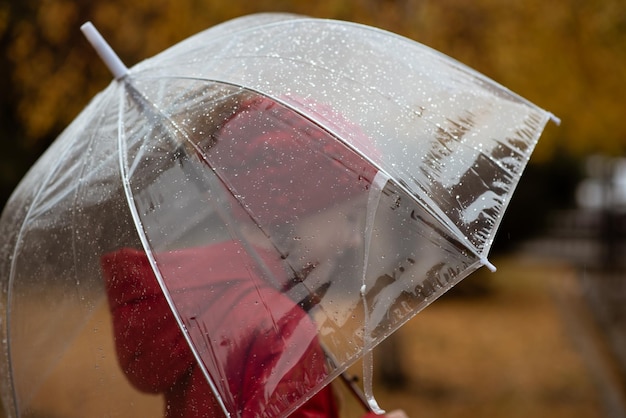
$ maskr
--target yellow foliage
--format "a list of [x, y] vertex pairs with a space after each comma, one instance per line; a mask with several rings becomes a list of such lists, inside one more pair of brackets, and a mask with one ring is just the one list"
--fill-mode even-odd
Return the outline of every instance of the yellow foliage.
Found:
[[626, 82], [626, 3], [620, 0], [597, 2], [521, 0], [323, 0], [312, 2], [281, 0], [246, 1], [158, 0], [107, 1], [31, 0], [26, 11], [0, 4], [0, 32], [8, 39], [6, 57], [11, 65], [10, 77], [17, 93], [16, 107], [27, 143], [36, 144], [53, 136], [74, 117], [95, 92], [111, 80], [82, 37], [78, 28], [85, 20], [92, 20], [126, 63], [130, 66], [203, 29], [244, 14], [267, 11], [279, 11], [355, 21], [393, 31], [435, 48], [475, 68], [560, 117], [564, 121], [559, 129], [549, 129], [540, 143], [534, 158], [542, 161], [553, 158], [556, 148], [564, 148], [576, 156], [598, 151], [618, 153], [626, 150], [626, 124], [622, 123], [626, 109], [622, 96]]
[[77, 12], [75, 4], [67, 0], [46, 0], [42, 2], [37, 14], [37, 22], [38, 28], [41, 32], [45, 40], [52, 45], [59, 46], [66, 44], [74, 30], [73, 23], [77, 18]]

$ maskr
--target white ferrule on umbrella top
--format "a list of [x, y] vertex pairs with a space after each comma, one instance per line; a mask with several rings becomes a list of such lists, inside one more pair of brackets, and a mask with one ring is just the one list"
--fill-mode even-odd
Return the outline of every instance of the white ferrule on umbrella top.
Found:
[[116, 80], [120, 80], [126, 76], [128, 72], [128, 68], [124, 64], [119, 57], [110, 46], [91, 22], [87, 22], [81, 26], [81, 30], [85, 36], [112, 73]]

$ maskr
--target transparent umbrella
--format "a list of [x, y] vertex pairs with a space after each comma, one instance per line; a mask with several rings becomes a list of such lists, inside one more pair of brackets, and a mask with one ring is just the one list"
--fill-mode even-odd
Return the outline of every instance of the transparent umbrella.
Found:
[[9, 416], [113, 416], [206, 416], [217, 411], [228, 416], [281, 417], [308, 409], [332, 416], [338, 405], [327, 385], [363, 357], [365, 398], [372, 411], [381, 412], [371, 392], [371, 350], [431, 302], [482, 265], [494, 269], [487, 256], [504, 211], [543, 128], [553, 116], [469, 68], [423, 45], [384, 31], [352, 23], [280, 14], [259, 14], [236, 19], [200, 33], [127, 70], [90, 24], [83, 29], [114, 73], [115, 80], [89, 104], [26, 175], [6, 205], [0, 223], [2, 242], [2, 394]]

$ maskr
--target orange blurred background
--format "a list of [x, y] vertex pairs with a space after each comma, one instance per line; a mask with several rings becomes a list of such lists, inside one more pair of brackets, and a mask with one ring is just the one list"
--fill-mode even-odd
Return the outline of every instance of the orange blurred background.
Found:
[[197, 0], [5, 0], [0, 3], [0, 141], [0, 193], [4, 202], [30, 165], [99, 90], [111, 82], [111, 76], [79, 32], [80, 24], [91, 19], [128, 66], [132, 65], [205, 28], [242, 15], [259, 12], [286, 12], [363, 23], [401, 34], [436, 49], [472, 67], [561, 118], [561, 126], [549, 125], [537, 148], [496, 240], [494, 261], [500, 269], [494, 274], [479, 272], [416, 317], [377, 351], [377, 392], [384, 409], [404, 408], [413, 417], [522, 417], [626, 417], [626, 325], [623, 244], [626, 233], [626, 171], [621, 158], [626, 147], [626, 3], [621, 0], [548, 2], [537, 0], [324, 0], [309, 2], [290, 0], [225, 1]]

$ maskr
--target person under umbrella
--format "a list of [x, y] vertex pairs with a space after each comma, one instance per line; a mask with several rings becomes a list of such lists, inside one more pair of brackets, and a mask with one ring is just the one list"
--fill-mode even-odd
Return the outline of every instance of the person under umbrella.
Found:
[[[316, 327], [308, 314], [329, 287], [330, 276], [340, 275], [363, 242], [362, 232], [354, 219], [367, 195], [377, 171], [370, 163], [305, 118], [273, 100], [246, 92], [228, 100], [233, 109], [221, 123], [214, 124], [196, 140], [198, 157], [210, 165], [232, 195], [233, 218], [242, 234], [217, 244], [168, 251], [155, 255], [157, 268], [168, 281], [168, 288], [202, 362], [219, 366], [226, 383], [211, 376], [216, 385], [225, 385], [231, 399], [217, 399], [174, 315], [144, 251], [125, 248], [103, 255], [102, 265], [114, 326], [116, 348], [120, 364], [129, 381], [140, 390], [165, 395], [165, 417], [202, 417], [223, 415], [219, 402], [229, 403], [245, 417], [271, 416], [312, 388], [318, 388], [318, 393], [292, 413], [294, 417], [334, 417], [339, 415], [338, 403], [330, 386], [320, 387], [328, 376], [327, 359], [317, 335]], [[316, 286], [303, 297], [288, 297], [301, 294], [293, 290], [314, 275]], [[287, 236], [293, 240], [268, 239], [268, 236]], [[387, 416], [405, 416], [402, 411], [394, 411]], [[294, 167], [300, 175], [293, 177]]]

